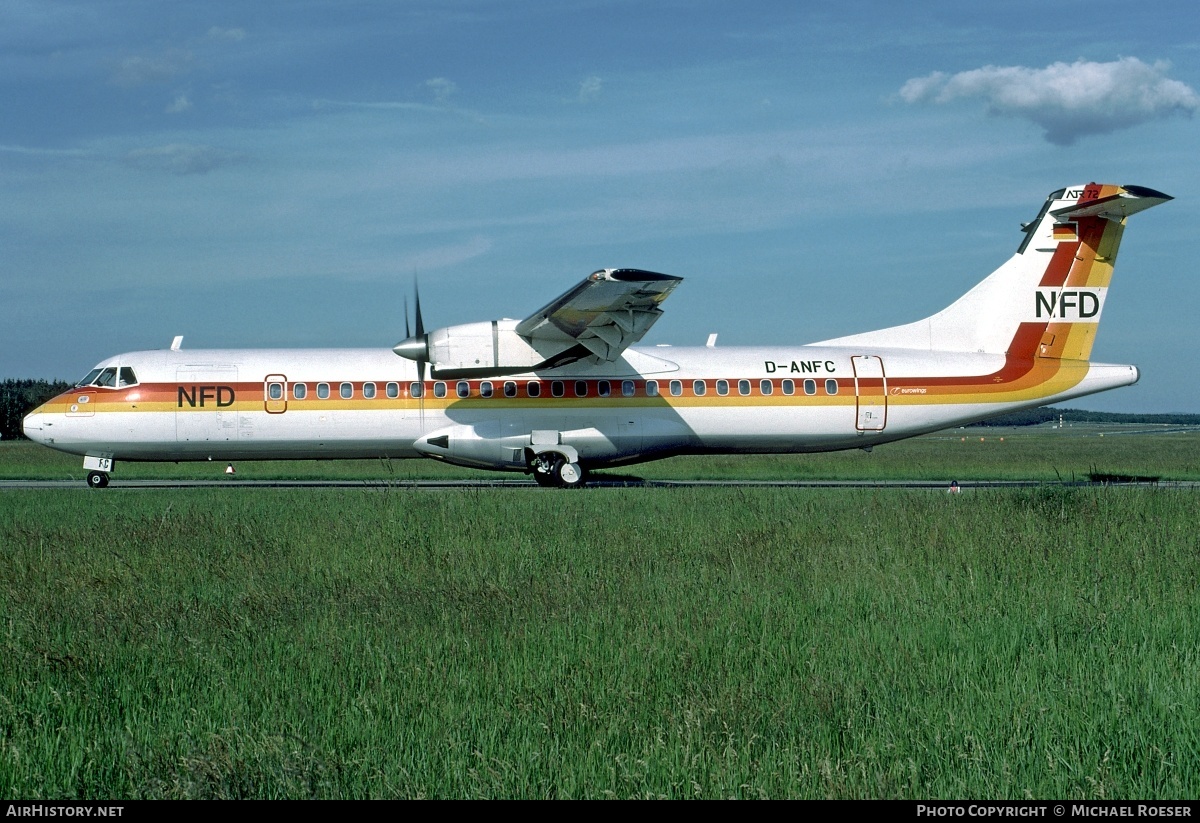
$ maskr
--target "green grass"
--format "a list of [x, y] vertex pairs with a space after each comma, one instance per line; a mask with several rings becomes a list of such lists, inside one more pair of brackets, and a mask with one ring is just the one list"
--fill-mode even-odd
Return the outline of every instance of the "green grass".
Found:
[[[600, 474], [638, 477], [652, 480], [715, 479], [869, 480], [886, 479], [945, 481], [959, 480], [1083, 480], [1093, 473], [1158, 477], [1168, 480], [1200, 480], [1200, 429], [1143, 425], [1076, 425], [1061, 430], [1045, 427], [958, 429], [879, 446], [870, 453], [858, 450], [808, 455], [680, 457], [605, 471]], [[503, 475], [449, 466], [429, 459], [391, 460], [236, 462], [238, 477], [256, 479], [336, 479], [393, 480], [497, 477]], [[82, 459], [27, 442], [0, 443], [0, 479], [83, 479]], [[226, 462], [193, 463], [118, 463], [112, 479], [220, 478]]]
[[976, 492], [777, 489], [413, 490], [396, 488], [322, 490], [225, 489], [100, 492], [82, 489], [0, 492], [0, 795], [15, 798], [270, 797], [545, 797], [1186, 798], [1200, 796], [1200, 753], [1196, 493], [1188, 490], [1054, 487]]

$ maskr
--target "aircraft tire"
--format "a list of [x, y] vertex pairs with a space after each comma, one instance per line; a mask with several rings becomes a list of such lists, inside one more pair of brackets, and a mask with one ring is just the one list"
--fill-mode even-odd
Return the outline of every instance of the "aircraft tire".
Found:
[[583, 486], [586, 481], [586, 473], [583, 468], [576, 463], [569, 463], [564, 461], [557, 466], [554, 473], [558, 480], [558, 484], [564, 488], [578, 488]]
[[87, 483], [90, 488], [106, 488], [109, 482], [109, 477], [106, 473], [98, 471], [93, 471], [88, 473], [87, 478]]
[[536, 470], [535, 469], [532, 473], [535, 480], [539, 486], [546, 487], [556, 487], [558, 484], [553, 474]]

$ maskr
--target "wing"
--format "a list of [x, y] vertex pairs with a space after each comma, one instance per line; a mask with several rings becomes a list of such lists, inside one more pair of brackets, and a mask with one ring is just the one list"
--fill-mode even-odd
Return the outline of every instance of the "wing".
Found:
[[641, 339], [662, 314], [660, 305], [683, 278], [635, 269], [605, 269], [595, 272], [579, 284], [520, 322], [514, 330], [537, 348], [539, 342], [554, 344], [575, 343], [582, 348], [573, 359], [595, 355], [606, 361], [616, 360], [626, 348]]

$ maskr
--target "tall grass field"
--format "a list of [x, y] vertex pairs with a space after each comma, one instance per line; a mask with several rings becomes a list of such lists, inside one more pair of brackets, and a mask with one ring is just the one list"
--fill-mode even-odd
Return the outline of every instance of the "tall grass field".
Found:
[[[223, 488], [120, 490], [121, 466], [110, 489], [0, 490], [0, 797], [15, 799], [266, 798], [1194, 798], [1200, 795], [1200, 547], [1196, 489], [1147, 486], [940, 490], [737, 488], [656, 488], [416, 490], [400, 484], [340, 489]], [[1178, 440], [1165, 468], [1097, 450], [1089, 456], [1111, 472], [1179, 474], [1197, 461], [1191, 438]], [[931, 466], [959, 460], [936, 455], [968, 446], [956, 433], [922, 453]], [[5, 476], [20, 476], [20, 446], [5, 444]], [[770, 474], [773, 458], [740, 471]], [[668, 460], [645, 469], [685, 472]]]

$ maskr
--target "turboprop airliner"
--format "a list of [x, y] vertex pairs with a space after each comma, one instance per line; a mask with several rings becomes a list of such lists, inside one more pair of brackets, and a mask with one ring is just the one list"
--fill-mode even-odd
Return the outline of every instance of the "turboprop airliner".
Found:
[[1137, 367], [1089, 362], [1127, 216], [1172, 199], [1150, 188], [1089, 183], [1052, 192], [1008, 261], [945, 309], [917, 322], [797, 346], [633, 348], [662, 314], [662, 305], [682, 278], [630, 268], [602, 269], [522, 320], [504, 319], [425, 330], [418, 297], [414, 328], [392, 349], [186, 350], [178, 337], [169, 349], [121, 354], [98, 363], [76, 386], [33, 411], [23, 422], [25, 435], [54, 449], [81, 455], [89, 486], [104, 487], [119, 462], [427, 457], [468, 467], [530, 474], [542, 486], [578, 487], [592, 470], [684, 454], [797, 453], [862, 448], [1127, 385], [1139, 380]]

